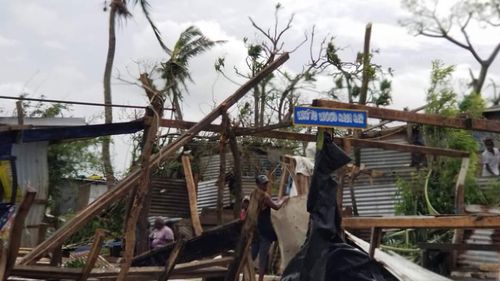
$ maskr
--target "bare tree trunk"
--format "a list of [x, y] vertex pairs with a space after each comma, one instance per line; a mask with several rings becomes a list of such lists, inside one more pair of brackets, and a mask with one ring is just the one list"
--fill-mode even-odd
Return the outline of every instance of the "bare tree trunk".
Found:
[[254, 126], [257, 127], [258, 127], [259, 123], [259, 106], [260, 94], [258, 85], [257, 85], [253, 87], [254, 101]]
[[[115, 20], [117, 12], [117, 0], [115, 0], [110, 4], [109, 27], [108, 50], [103, 81], [104, 89], [104, 103], [107, 105], [112, 105], [111, 82], [111, 77], [114, 59], [116, 43], [115, 26]], [[102, 144], [102, 158], [104, 166], [104, 170], [108, 188], [111, 188], [114, 182], [114, 174], [111, 161], [110, 150], [111, 136], [104, 136]], [[104, 108], [105, 118], [105, 123], [108, 124], [113, 122], [112, 111], [112, 106], [107, 106]]]
[[219, 144], [219, 155], [220, 159], [219, 168], [219, 178], [217, 181], [218, 186], [217, 191], [217, 224], [220, 225], [222, 224], [222, 214], [224, 206], [224, 188], [226, 184], [226, 179], [225, 181], [226, 175], [226, 133], [224, 128], [226, 128], [228, 122], [226, 113], [222, 117], [222, 127], [220, 139]]
[[260, 100], [260, 122], [259, 124], [261, 128], [262, 127], [264, 126], [264, 114], [265, 110], [266, 88], [266, 81], [265, 81], [261, 84], [260, 95], [261, 97]]
[[183, 120], [183, 116], [182, 111], [179, 100], [178, 96], [175, 92], [172, 99], [172, 100], [174, 108], [175, 108], [175, 114], [176, 120]]
[[487, 73], [490, 65], [483, 64], [481, 67], [480, 73], [478, 78], [473, 80], [473, 90], [475, 94], [481, 94], [481, 91], [486, 79]]
[[[147, 189], [149, 189], [145, 196], [141, 211], [140, 212], [137, 224], [137, 245], [136, 249], [138, 255], [149, 250], [149, 238], [148, 234], [149, 226], [148, 218], [152, 197], [152, 192], [150, 184]], [[148, 112], [146, 112], [146, 117], [154, 118], [156, 114], [158, 118], [161, 119], [163, 115], [163, 100], [160, 96], [148, 75], [144, 73], [140, 75], [140, 80], [154, 110], [154, 112], [148, 108]], [[143, 153], [145, 148], [150, 129], [156, 132], [158, 128], [154, 128], [149, 125], [144, 129], [142, 144], [141, 146]], [[130, 206], [133, 204], [135, 193], [132, 193], [134, 196], [131, 197]], [[130, 215], [130, 209], [128, 213]], [[127, 216], [128, 221], [129, 216]], [[125, 225], [127, 225], [126, 221]]]
[[[362, 83], [360, 93], [359, 104], [366, 104], [367, 99], [368, 85], [370, 79], [369, 75], [370, 63], [370, 43], [372, 24], [368, 23], [366, 26], [365, 33], [363, 56], [363, 62]], [[360, 167], [361, 161], [361, 152], [360, 148], [354, 148], [354, 161], [356, 166]], [[356, 133], [358, 134], [361, 132], [359, 131]], [[354, 197], [352, 201], [355, 201]]]
[[[233, 174], [235, 182], [234, 187], [235, 203], [233, 209], [234, 218], [238, 218], [241, 210], [242, 192], [242, 178], [240, 153], [238, 147], [237, 140], [235, 135], [234, 128], [228, 127], [228, 137], [229, 141], [230, 149], [232, 153], [234, 165]], [[228, 124], [229, 126], [229, 121]]]

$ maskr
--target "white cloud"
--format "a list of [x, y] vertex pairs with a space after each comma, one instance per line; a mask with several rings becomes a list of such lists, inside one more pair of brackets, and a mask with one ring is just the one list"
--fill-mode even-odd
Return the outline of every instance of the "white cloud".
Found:
[[18, 45], [19, 42], [17, 40], [13, 39], [0, 35], [0, 47], [12, 47]]
[[60, 42], [58, 41], [52, 40], [48, 40], [43, 42], [43, 45], [49, 48], [60, 51], [66, 49], [66, 46]]

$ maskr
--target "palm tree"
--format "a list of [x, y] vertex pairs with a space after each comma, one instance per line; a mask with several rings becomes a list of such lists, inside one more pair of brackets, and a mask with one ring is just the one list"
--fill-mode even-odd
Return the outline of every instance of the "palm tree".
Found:
[[[115, 53], [116, 43], [115, 24], [117, 20], [126, 18], [132, 16], [127, 7], [130, 0], [111, 0], [110, 6], [109, 23], [108, 51], [107, 54], [103, 81], [104, 91], [104, 103], [108, 105], [112, 105], [111, 82], [111, 76]], [[114, 175], [110, 155], [110, 137], [104, 137], [102, 145], [102, 154], [105, 174], [107, 181], [108, 187], [111, 187], [114, 181]], [[170, 55], [170, 50], [166, 47], [161, 38], [160, 32], [151, 19], [149, 11], [150, 7], [149, 3], [145, 0], [133, 0], [132, 3], [133, 6], [140, 4], [142, 11], [151, 27], [161, 47]], [[104, 111], [105, 113], [105, 123], [108, 124], [113, 122], [112, 111], [112, 106], [106, 106]]]
[[192, 78], [188, 69], [188, 64], [190, 59], [208, 50], [216, 44], [222, 43], [225, 41], [213, 41], [204, 36], [202, 32], [197, 27], [191, 26], [184, 30], [180, 35], [170, 55], [170, 59], [163, 63], [161, 63], [161, 76], [165, 81], [165, 87], [164, 91], [170, 99], [172, 104], [175, 109], [175, 118], [178, 120], [183, 120], [182, 110], [180, 104], [183, 98], [182, 90], [187, 90], [187, 81], [193, 82]]

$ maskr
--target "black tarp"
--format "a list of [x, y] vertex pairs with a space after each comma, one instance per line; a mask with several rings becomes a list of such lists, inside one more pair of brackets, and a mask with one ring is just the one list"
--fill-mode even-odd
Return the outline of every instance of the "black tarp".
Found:
[[356, 281], [367, 280], [380, 281], [384, 280], [381, 271], [380, 266], [365, 253], [358, 249], [344, 242], [341, 235], [341, 216], [338, 209], [336, 200], [337, 184], [330, 175], [335, 171], [352, 160], [338, 147], [333, 143], [330, 134], [324, 133], [322, 149], [317, 151], [314, 170], [307, 202], [307, 210], [310, 214], [310, 222], [306, 240], [298, 253], [290, 262], [284, 271], [281, 281]]

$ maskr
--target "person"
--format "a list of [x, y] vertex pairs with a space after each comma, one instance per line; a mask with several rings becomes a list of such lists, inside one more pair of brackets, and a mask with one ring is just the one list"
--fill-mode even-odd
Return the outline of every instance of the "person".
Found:
[[257, 231], [259, 235], [259, 246], [258, 254], [259, 258], [258, 265], [259, 281], [263, 281], [266, 268], [268, 262], [269, 250], [272, 243], [277, 240], [277, 237], [271, 222], [271, 209], [278, 210], [288, 201], [289, 197], [287, 195], [277, 202], [273, 201], [270, 195], [267, 193], [269, 180], [267, 176], [263, 175], [259, 175], [256, 179], [257, 188], [264, 192], [263, 200], [261, 203], [261, 208], [257, 220]]
[[240, 215], [240, 220], [245, 220], [248, 210], [250, 200], [248, 196], [245, 196], [242, 201]]
[[485, 149], [481, 156], [483, 165], [482, 176], [500, 176], [500, 153], [498, 149], [494, 147], [494, 141], [490, 138], [486, 138], [484, 141]]
[[173, 241], [174, 241], [174, 235], [172, 229], [166, 226], [164, 222], [161, 218], [157, 218], [154, 223], [153, 229], [150, 235], [151, 243], [151, 249], [156, 249], [164, 246]]

